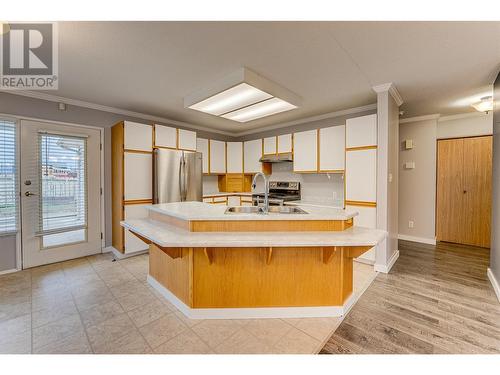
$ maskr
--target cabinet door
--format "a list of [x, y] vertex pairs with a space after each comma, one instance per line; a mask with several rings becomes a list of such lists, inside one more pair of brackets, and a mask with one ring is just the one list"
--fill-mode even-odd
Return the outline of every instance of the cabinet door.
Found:
[[244, 142], [244, 173], [256, 173], [262, 171], [262, 165], [259, 160], [262, 156], [262, 139], [255, 140], [249, 141]]
[[124, 200], [152, 199], [152, 154], [137, 153], [125, 152], [124, 157]]
[[264, 138], [263, 143], [264, 141], [264, 154], [276, 154], [277, 152], [277, 146], [276, 141], [277, 143], [277, 137], [275, 136], [273, 137]]
[[346, 148], [360, 147], [367, 146], [377, 145], [377, 114], [372, 114], [374, 115], [369, 115], [350, 119], [346, 120]]
[[209, 166], [211, 174], [226, 174], [226, 146], [224, 141], [209, 140], [210, 155], [210, 159]]
[[294, 172], [317, 172], [317, 130], [311, 130], [309, 131], [299, 132], [294, 134], [293, 156]]
[[124, 147], [125, 149], [145, 151], [152, 151], [152, 126], [150, 125], [137, 123], [133, 122], [125, 121], [124, 124]]
[[372, 202], [376, 202], [376, 185], [377, 163], [377, 149], [368, 149], [364, 150], [346, 151], [346, 169], [345, 173], [346, 185], [346, 201]]
[[[125, 238], [125, 254], [128, 254], [134, 252], [147, 250], [150, 247], [147, 244], [128, 231], [129, 230], [124, 229]], [[144, 218], [148, 217], [148, 211], [145, 207], [148, 205], [137, 205], [128, 205], [124, 206], [124, 214], [125, 220], [130, 219], [135, 219]]]
[[319, 129], [319, 153], [320, 157], [319, 162], [320, 163], [319, 168], [321, 172], [335, 171], [344, 170], [345, 156], [345, 125], [337, 126]]
[[240, 197], [238, 196], [229, 196], [228, 199], [228, 205], [231, 206], [240, 206]]
[[197, 141], [196, 132], [182, 129], [178, 129], [178, 148], [184, 150], [195, 151], [197, 146]]
[[[356, 211], [360, 214], [354, 217], [354, 226], [359, 226], [374, 229], [376, 228], [376, 207], [372, 207], [352, 206], [346, 205], [346, 210], [352, 211]], [[357, 260], [364, 261], [370, 263], [375, 263], [375, 252], [376, 247], [373, 248], [361, 255]]]
[[177, 147], [177, 130], [176, 128], [160, 125], [155, 125], [155, 146], [162, 147], [166, 147], [176, 149]]
[[277, 152], [280, 153], [287, 153], [292, 152], [292, 134], [287, 134], [283, 135], [279, 135], [277, 138]]
[[226, 142], [227, 152], [227, 173], [243, 173], [243, 142]]
[[208, 139], [198, 138], [197, 137], [197, 142], [196, 151], [202, 153], [202, 157], [203, 173], [209, 173], [209, 153], [208, 151], [209, 147], [209, 143]]

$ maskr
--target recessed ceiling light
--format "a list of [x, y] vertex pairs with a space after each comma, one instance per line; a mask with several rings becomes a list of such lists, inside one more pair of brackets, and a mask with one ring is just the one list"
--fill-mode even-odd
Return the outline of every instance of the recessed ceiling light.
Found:
[[184, 100], [184, 106], [188, 108], [239, 122], [247, 122], [282, 112], [297, 108], [301, 101], [299, 97], [290, 91], [246, 68], [242, 68], [237, 71], [227, 76], [210, 87], [187, 96]]
[[273, 97], [269, 94], [245, 83], [242, 83], [238, 85], [206, 99], [189, 107], [196, 110], [218, 116], [235, 110], [247, 106], [254, 104]]
[[290, 110], [296, 108], [296, 106], [278, 98], [272, 98], [261, 102], [220, 116], [228, 119], [240, 122], [246, 122], [254, 120], [263, 117], [279, 113]]
[[486, 97], [482, 97], [480, 101], [472, 104], [472, 108], [473, 106], [477, 111], [482, 112], [488, 112], [492, 110], [493, 108], [493, 103], [492, 96], [484, 96]]

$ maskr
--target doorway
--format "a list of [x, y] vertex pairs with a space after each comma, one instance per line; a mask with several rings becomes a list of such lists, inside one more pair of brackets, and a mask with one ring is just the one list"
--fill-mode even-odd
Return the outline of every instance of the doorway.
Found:
[[436, 235], [438, 241], [443, 241], [489, 248], [491, 231], [492, 147], [492, 136], [473, 137], [437, 140], [437, 181], [436, 204]]
[[95, 254], [101, 252], [101, 166], [100, 157], [101, 130], [82, 127], [68, 126], [44, 122], [22, 120], [20, 128], [21, 147], [20, 180], [23, 269]]

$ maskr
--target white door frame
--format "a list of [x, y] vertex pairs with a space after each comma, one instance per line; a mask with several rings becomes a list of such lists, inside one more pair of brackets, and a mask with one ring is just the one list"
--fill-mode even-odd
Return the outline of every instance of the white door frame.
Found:
[[[21, 147], [20, 142], [20, 128], [22, 120], [44, 122], [51, 124], [99, 130], [100, 134], [100, 185], [101, 193], [100, 197], [101, 225], [101, 231], [102, 235], [101, 244], [101, 253], [105, 246], [105, 240], [106, 236], [105, 227], [104, 182], [104, 155], [105, 133], [105, 128], [101, 127], [78, 124], [44, 119], [32, 117], [20, 116], [9, 114], [0, 113], [0, 117], [11, 120], [16, 122], [17, 132], [16, 134], [18, 150], [17, 157], [17, 166], [20, 172], [20, 151]], [[16, 267], [18, 271], [23, 270], [22, 259], [22, 246], [21, 242], [22, 234], [21, 230], [22, 226], [21, 219], [22, 221], [21, 212], [22, 199], [19, 199], [18, 215], [19, 223], [19, 229], [16, 238]], [[21, 177], [19, 172], [18, 175], [18, 186], [21, 187]]]

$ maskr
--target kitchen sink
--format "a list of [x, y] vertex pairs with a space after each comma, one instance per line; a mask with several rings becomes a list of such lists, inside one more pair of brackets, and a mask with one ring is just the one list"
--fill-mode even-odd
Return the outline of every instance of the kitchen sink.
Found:
[[[236, 206], [234, 207], [228, 207], [225, 212], [225, 214], [231, 214], [246, 213], [244, 214], [253, 213], [264, 214], [264, 207], [260, 206]], [[306, 214], [308, 213], [299, 207], [293, 206], [269, 206], [269, 214]]]

